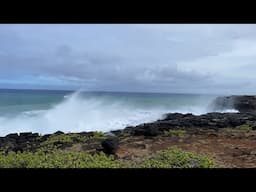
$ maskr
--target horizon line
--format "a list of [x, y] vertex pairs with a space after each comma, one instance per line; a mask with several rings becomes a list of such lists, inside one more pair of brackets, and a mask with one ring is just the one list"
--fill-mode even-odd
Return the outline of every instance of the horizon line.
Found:
[[152, 94], [184, 94], [199, 95], [197, 94], [206, 95], [218, 95], [220, 94], [204, 93], [187, 93], [175, 92], [177, 93], [171, 92], [152, 92], [128, 91], [120, 91], [102, 90], [80, 90], [82, 89], [73, 90], [69, 89], [71, 90], [65, 89], [67, 90], [61, 89], [39, 89], [19, 88], [1, 88], [0, 86], [0, 90], [15, 90], [32, 91], [51, 91], [68, 92], [75, 92], [79, 91], [84, 92], [95, 92], [112, 93], [141, 93], [141, 94], [145, 93]]

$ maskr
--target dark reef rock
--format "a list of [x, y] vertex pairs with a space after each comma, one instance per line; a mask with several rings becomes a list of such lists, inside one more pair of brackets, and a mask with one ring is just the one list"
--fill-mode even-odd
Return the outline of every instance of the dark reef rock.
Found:
[[152, 123], [143, 124], [133, 127], [128, 127], [123, 130], [123, 132], [132, 135], [156, 136], [162, 133], [171, 129], [185, 129], [189, 130], [194, 129], [214, 129], [216, 130], [222, 128], [235, 128], [241, 125], [245, 124], [249, 122], [256, 122], [256, 117], [254, 114], [244, 113], [209, 113], [202, 115], [196, 116], [198, 115], [186, 114], [174, 113], [166, 114], [166, 118]]
[[134, 129], [133, 135], [140, 136], [140, 135], [149, 136], [156, 136], [160, 134], [158, 133], [160, 133], [158, 129], [159, 129], [159, 126], [156, 124], [144, 124], [140, 126], [139, 125], [137, 129]]
[[0, 140], [0, 149], [7, 151], [13, 151], [18, 152], [16, 151], [21, 151], [21, 152], [27, 149], [31, 149], [33, 147], [31, 146], [39, 145], [40, 140], [36, 140], [39, 138], [39, 134], [38, 133], [26, 132], [24, 133], [20, 133], [19, 135], [16, 133], [9, 134], [4, 137], [1, 137]]
[[55, 132], [53, 135], [60, 135], [65, 133], [61, 131], [60, 131]]
[[[103, 135], [108, 138], [104, 140], [94, 139], [95, 132], [82, 132], [77, 134], [80, 136], [85, 136], [89, 138], [86, 142], [82, 142], [79, 138], [73, 140], [74, 143], [80, 142], [83, 149], [89, 150], [102, 151], [107, 154], [111, 154], [115, 155], [119, 145], [119, 138], [121, 143], [123, 137], [139, 136], [154, 137], [162, 134], [166, 131], [173, 129], [173, 130], [182, 129], [194, 134], [196, 134], [203, 130], [213, 131], [225, 128], [233, 128], [235, 129], [242, 125], [247, 124], [252, 130], [256, 130], [256, 96], [232, 96], [228, 97], [217, 97], [211, 106], [213, 110], [237, 109], [240, 113], [221, 113], [217, 112], [200, 115], [194, 115], [190, 113], [186, 114], [176, 113], [167, 113], [164, 118], [150, 123], [146, 123], [136, 126], [125, 127], [125, 129], [112, 131]], [[51, 136], [66, 134], [60, 130], [52, 134], [48, 134], [41, 136], [38, 133], [26, 132], [18, 134], [17, 133], [9, 134], [4, 137], [0, 137], [0, 149], [7, 151], [27, 151], [25, 150], [33, 151], [41, 147], [41, 143], [47, 140]], [[53, 145], [61, 145], [63, 148], [70, 147], [73, 143], [67, 143], [60, 141], [56, 141]]]
[[19, 137], [20, 136], [16, 133], [11, 133], [13, 134], [9, 134], [5, 137], [7, 138], [14, 139], [18, 139]]
[[94, 136], [94, 132], [92, 131], [88, 132], [82, 132], [78, 133], [79, 135], [89, 137], [93, 137]]
[[252, 129], [252, 130], [256, 130], [256, 122], [251, 122], [250, 125]]
[[231, 109], [235, 109], [242, 113], [256, 113], [256, 96], [248, 96], [245, 95], [241, 96], [234, 96], [218, 97], [215, 99], [211, 106], [213, 109], [214, 110], [220, 110]]
[[101, 142], [102, 148], [103, 146], [103, 151], [104, 153], [109, 155], [111, 154], [115, 154], [118, 147], [119, 142], [118, 138], [114, 137], [113, 138], [109, 138]]
[[26, 138], [32, 135], [32, 132], [22, 132], [24, 133], [20, 133], [20, 137], [25, 137]]

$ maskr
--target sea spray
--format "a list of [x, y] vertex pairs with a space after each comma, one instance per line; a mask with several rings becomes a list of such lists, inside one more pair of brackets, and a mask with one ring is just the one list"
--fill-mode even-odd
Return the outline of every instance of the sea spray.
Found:
[[207, 107], [214, 97], [212, 97], [189, 95], [172, 95], [150, 94], [100, 93], [87, 93], [78, 92], [71, 94], [63, 95], [63, 99], [59, 103], [52, 105], [47, 109], [37, 109], [28, 111], [24, 111], [15, 116], [10, 117], [0, 116], [0, 135], [5, 135], [12, 132], [20, 132], [29, 131], [41, 133], [41, 134], [52, 133], [58, 130], [65, 132], [98, 131], [102, 131], [104, 132], [117, 129], [122, 129], [128, 126], [134, 126], [142, 123], [151, 122], [163, 118], [163, 114], [174, 112], [200, 114], [210, 112]]

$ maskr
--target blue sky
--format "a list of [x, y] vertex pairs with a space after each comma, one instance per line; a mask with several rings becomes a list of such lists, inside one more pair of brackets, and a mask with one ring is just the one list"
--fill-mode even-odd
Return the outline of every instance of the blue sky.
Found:
[[232, 25], [224, 24], [217, 25], [197, 24], [121, 24], [41, 24], [0, 24], [0, 88], [51, 89], [73, 89], [112, 91], [173, 92], [193, 93], [256, 94], [256, 25], [236, 24]]

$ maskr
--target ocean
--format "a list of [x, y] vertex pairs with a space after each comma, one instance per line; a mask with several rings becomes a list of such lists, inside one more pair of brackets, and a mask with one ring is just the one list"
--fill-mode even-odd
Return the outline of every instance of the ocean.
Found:
[[61, 91], [37, 90], [6, 90], [2, 89], [0, 92], [0, 137], [9, 133], [30, 132], [37, 132], [43, 134], [53, 133], [59, 130], [65, 132], [100, 131], [104, 132], [118, 129], [122, 129], [128, 126], [134, 126], [143, 123], [151, 122], [163, 118], [164, 114], [174, 112], [200, 114], [212, 112], [210, 105], [217, 95], [181, 94], [149, 93], [129, 93], [107, 92], [83, 92]]

